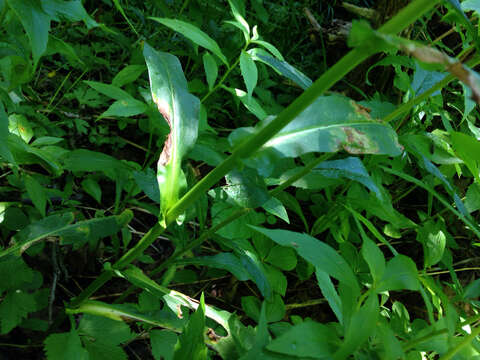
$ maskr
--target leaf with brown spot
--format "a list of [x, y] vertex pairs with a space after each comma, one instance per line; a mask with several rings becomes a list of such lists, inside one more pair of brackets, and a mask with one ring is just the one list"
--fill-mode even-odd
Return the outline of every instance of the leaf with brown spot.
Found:
[[194, 145], [197, 139], [200, 103], [199, 99], [188, 92], [187, 82], [178, 59], [173, 55], [155, 50], [145, 42], [144, 47], [144, 53], [149, 75], [152, 98], [158, 109], [168, 124], [171, 131], [166, 140], [158, 162], [157, 176], [160, 190], [160, 201], [161, 215], [165, 215], [170, 208], [174, 205], [185, 191], [187, 186], [185, 176], [181, 168], [182, 159]]
[[[353, 154], [385, 154], [393, 156], [399, 155], [403, 150], [397, 139], [397, 135], [389, 125], [372, 118], [367, 108], [361, 106], [349, 98], [338, 95], [320, 97], [289, 124], [262, 146], [255, 156], [245, 160], [250, 167], [257, 168], [262, 176], [269, 176], [273, 170], [273, 166], [282, 158], [294, 158], [310, 152], [335, 152], [343, 150]], [[242, 141], [247, 136], [257, 130], [253, 128], [240, 128], [231, 133], [230, 142], [234, 145]], [[265, 126], [272, 118], [268, 118], [258, 126]]]

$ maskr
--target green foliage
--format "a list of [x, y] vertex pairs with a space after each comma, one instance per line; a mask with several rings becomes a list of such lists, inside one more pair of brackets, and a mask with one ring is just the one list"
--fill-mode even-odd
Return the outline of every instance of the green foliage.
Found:
[[[479, 75], [473, 70], [478, 63], [478, 1], [413, 1], [403, 9], [386, 14], [386, 24], [354, 19], [346, 47], [329, 43], [328, 24], [338, 4], [230, 0], [226, 1], [103, 1], [97, 6], [78, 0], [0, 1], [0, 239], [0, 341], [7, 357], [30, 358], [42, 346], [47, 359], [214, 359], [475, 359], [480, 357], [478, 320], [480, 284], [476, 279], [479, 239], [480, 181], [478, 112], [474, 103], [480, 103]], [[303, 8], [320, 22], [323, 31], [308, 33], [303, 22]], [[369, 2], [354, 1], [356, 6], [368, 6]], [[361, 62], [378, 53], [368, 65]]]

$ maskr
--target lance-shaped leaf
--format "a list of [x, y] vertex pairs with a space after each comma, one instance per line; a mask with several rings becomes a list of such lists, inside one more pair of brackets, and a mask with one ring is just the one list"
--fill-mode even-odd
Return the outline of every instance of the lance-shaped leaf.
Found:
[[168, 27], [173, 30], [178, 32], [198, 45], [203, 47], [209, 50], [219, 58], [224, 64], [228, 65], [228, 62], [225, 56], [222, 52], [218, 44], [209, 36], [197, 27], [189, 23], [175, 19], [161, 18], [150, 18]]
[[74, 217], [73, 213], [56, 214], [52, 215], [30, 224], [16, 234], [12, 239], [13, 245], [0, 252], [0, 259], [10, 254], [19, 256], [30, 247], [41, 241], [51, 237], [60, 237], [62, 245], [72, 244], [76, 249], [88, 241], [91, 245], [96, 245], [97, 240], [117, 233], [123, 227], [132, 219], [133, 213], [129, 210], [125, 210], [122, 214], [101, 218], [95, 218], [88, 220], [78, 222], [72, 224]]
[[[264, 176], [269, 176], [273, 169], [274, 164], [278, 163], [278, 159], [288, 157], [293, 158], [309, 152], [335, 152], [343, 150], [353, 154], [385, 154], [393, 156], [399, 155], [403, 149], [398, 142], [396, 134], [390, 126], [371, 118], [368, 108], [361, 106], [350, 99], [339, 95], [320, 97], [289, 124], [262, 146], [254, 157], [245, 160], [249, 167], [256, 168]], [[229, 139], [234, 147], [248, 136], [255, 133], [259, 129], [251, 128], [240, 128], [232, 132]], [[260, 129], [272, 120], [271, 116], [259, 124]]]
[[193, 147], [196, 141], [198, 132], [199, 112], [200, 103], [199, 99], [188, 92], [186, 80], [179, 61], [175, 56], [162, 52], [157, 52], [145, 42], [144, 47], [144, 55], [148, 69], [152, 96], [153, 100], [170, 127], [171, 131], [166, 140], [158, 162], [157, 176], [160, 190], [161, 213], [164, 215], [177, 201], [186, 188], [186, 180], [181, 168], [181, 162], [186, 153]]

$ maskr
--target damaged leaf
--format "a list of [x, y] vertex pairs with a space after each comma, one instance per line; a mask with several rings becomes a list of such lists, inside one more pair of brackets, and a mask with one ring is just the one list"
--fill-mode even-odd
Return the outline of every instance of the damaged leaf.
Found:
[[200, 103], [199, 99], [188, 92], [186, 79], [183, 73], [179, 60], [173, 55], [155, 50], [145, 42], [144, 47], [144, 53], [149, 75], [152, 98], [158, 109], [170, 127], [171, 131], [166, 140], [158, 162], [157, 176], [160, 192], [161, 216], [165, 216], [167, 212], [178, 200], [181, 194], [185, 192], [187, 186], [185, 176], [181, 168], [181, 163], [184, 156], [194, 145], [197, 140]]
[[[274, 165], [279, 158], [293, 158], [309, 152], [335, 152], [343, 150], [352, 154], [385, 154], [393, 156], [399, 155], [403, 149], [398, 142], [396, 134], [390, 126], [371, 118], [368, 107], [361, 106], [351, 99], [338, 95], [320, 97], [289, 124], [262, 146], [256, 155], [244, 161], [251, 167], [258, 169], [263, 176], [269, 176], [273, 170]], [[259, 129], [251, 128], [240, 128], [232, 132], [229, 140], [233, 146], [241, 142], [246, 136], [255, 133]], [[271, 116], [259, 124], [260, 128], [272, 120]]]

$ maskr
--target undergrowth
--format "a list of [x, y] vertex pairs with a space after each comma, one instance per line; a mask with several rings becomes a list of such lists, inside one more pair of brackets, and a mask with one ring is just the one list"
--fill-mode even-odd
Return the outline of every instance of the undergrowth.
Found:
[[0, 284], [0, 358], [49, 359], [348, 359], [480, 359], [479, 272], [480, 130], [477, 126], [480, 81], [474, 67], [480, 62], [477, 30], [480, 8], [476, 1], [351, 1], [323, 1], [213, 0], [156, 1], [0, 0]]

